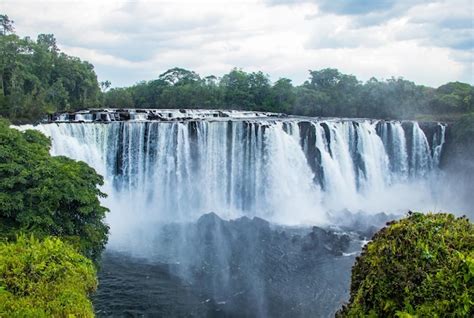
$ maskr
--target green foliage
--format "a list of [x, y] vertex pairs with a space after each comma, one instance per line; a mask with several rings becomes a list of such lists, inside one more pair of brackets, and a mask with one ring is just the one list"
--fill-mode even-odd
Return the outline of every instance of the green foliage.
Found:
[[302, 85], [294, 87], [289, 79], [282, 78], [272, 84], [267, 74], [260, 72], [248, 73], [236, 67], [219, 79], [213, 75], [202, 77], [193, 71], [177, 67], [167, 70], [152, 81], [142, 81], [130, 87], [110, 89], [110, 81], [98, 82], [93, 66], [89, 63], [60, 52], [53, 34], [40, 34], [35, 42], [28, 37], [21, 38], [14, 34], [13, 22], [5, 15], [0, 15], [0, 116], [6, 117], [15, 123], [31, 122], [42, 118], [48, 113], [98, 107], [117, 108], [212, 108], [270, 111], [310, 116], [386, 118], [401, 119], [429, 118], [435, 120], [457, 116], [474, 110], [474, 87], [466, 83], [454, 82], [443, 85], [436, 89], [418, 85], [402, 78], [392, 78], [382, 81], [373, 78], [363, 84], [355, 76], [342, 73], [336, 69], [309, 70], [309, 79]]
[[100, 91], [96, 75], [91, 64], [60, 52], [56, 44], [56, 40], [52, 34], [39, 34], [37, 41], [33, 41], [29, 37], [21, 38], [13, 33], [13, 22], [5, 15], [0, 15], [0, 82], [0, 116], [6, 117], [16, 123], [29, 122], [40, 119], [47, 113], [100, 106]]
[[41, 241], [33, 237], [19, 236], [16, 242], [8, 243], [0, 243], [0, 317], [94, 317], [92, 305], [87, 296], [97, 288], [96, 271], [91, 261], [78, 253], [69, 245], [56, 238], [48, 237]]
[[8, 33], [14, 32], [12, 31], [14, 30], [13, 23], [15, 21], [10, 20], [8, 16], [6, 15], [0, 14], [0, 25], [1, 31], [0, 29], [0, 34], [5, 35]]
[[218, 80], [214, 75], [202, 78], [194, 72], [180, 68], [173, 68], [161, 74], [157, 80], [142, 82], [130, 87], [112, 89], [104, 93], [104, 106], [108, 108], [215, 108], [253, 110], [279, 112], [309, 116], [385, 118], [406, 119], [413, 119], [420, 116], [435, 115], [437, 119], [450, 114], [458, 114], [473, 109], [473, 87], [468, 84], [458, 83], [449, 83], [437, 89], [421, 86], [401, 78], [392, 78], [382, 82], [374, 78], [363, 84], [355, 76], [343, 74], [336, 69], [324, 69], [310, 72], [310, 79], [300, 86], [293, 86], [290, 79], [282, 78], [272, 84], [267, 76], [261, 72], [248, 73], [240, 69], [235, 68]]
[[289, 113], [296, 100], [296, 94], [290, 79], [284, 78], [280, 78], [271, 88], [271, 94], [267, 109], [268, 111]]
[[6, 121], [0, 119], [0, 237], [14, 238], [19, 231], [33, 233], [39, 237], [52, 235], [61, 237], [72, 243], [86, 256], [97, 260], [107, 241], [108, 228], [103, 222], [107, 209], [100, 205], [99, 197], [106, 196], [97, 188], [104, 183], [102, 177], [86, 164], [63, 157], [53, 157], [49, 156], [50, 141], [45, 136], [38, 132], [28, 130], [24, 132], [9, 128]]
[[112, 88], [111, 90], [107, 92], [108, 93], [104, 95], [104, 103], [107, 107], [120, 108], [133, 108], [134, 106], [134, 100], [133, 102], [131, 91], [123, 88]]
[[388, 223], [388, 226], [376, 233], [372, 241], [365, 246], [360, 257], [358, 257], [352, 271], [351, 295], [350, 301], [336, 316], [341, 317], [474, 317], [474, 224], [464, 217], [456, 218], [450, 214], [428, 214], [414, 213], [401, 220]]
[[199, 75], [192, 71], [176, 67], [167, 71], [159, 76], [159, 80], [160, 80], [169, 85], [175, 85], [179, 86], [182, 85], [191, 84], [200, 81]]
[[462, 144], [469, 142], [473, 142], [472, 138], [474, 135], [474, 113], [470, 113], [465, 115], [458, 121], [453, 125], [453, 131], [452, 131], [454, 139], [453, 142]]
[[456, 112], [465, 112], [474, 111], [474, 87], [468, 84], [459, 82], [452, 82], [441, 86], [435, 91], [435, 95], [431, 101], [431, 108], [436, 112], [440, 113], [449, 112], [447, 113]]

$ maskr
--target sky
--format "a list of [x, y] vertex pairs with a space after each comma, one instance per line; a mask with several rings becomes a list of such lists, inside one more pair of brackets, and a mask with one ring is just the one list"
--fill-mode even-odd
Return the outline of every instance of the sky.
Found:
[[156, 79], [160, 74], [173, 67], [180, 67], [196, 71], [202, 76], [212, 75], [221, 76], [236, 67], [248, 72], [263, 71], [274, 81], [282, 77], [291, 78], [296, 86], [308, 79], [308, 71], [331, 67], [355, 76], [364, 81], [374, 77], [381, 79], [400, 77], [425, 85], [436, 87], [450, 81], [474, 82], [474, 0], [252, 0], [230, 1], [223, 0], [191, 1], [172, 0], [100, 1], [82, 1], [0, 0], [0, 13], [6, 14], [14, 21], [17, 35], [35, 37], [41, 33], [53, 33], [61, 50], [93, 64], [100, 81], [110, 80], [115, 87], [132, 85], [140, 81]]

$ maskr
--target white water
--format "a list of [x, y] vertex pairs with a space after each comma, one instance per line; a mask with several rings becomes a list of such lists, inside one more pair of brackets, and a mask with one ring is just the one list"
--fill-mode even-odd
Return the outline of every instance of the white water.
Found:
[[228, 121], [177, 121], [171, 122], [135, 121], [103, 123], [56, 123], [39, 125], [34, 127], [52, 138], [52, 153], [86, 161], [105, 177], [104, 191], [110, 195], [103, 203], [111, 210], [106, 220], [111, 225], [110, 248], [129, 249], [138, 246], [131, 241], [147, 240], [150, 233], [144, 230], [153, 224], [194, 220], [204, 213], [213, 211], [226, 219], [244, 215], [257, 216], [282, 224], [324, 224], [327, 220], [327, 213], [346, 209], [350, 211], [405, 213], [408, 209], [425, 211], [437, 208], [430, 186], [430, 180], [436, 172], [444, 140], [444, 126], [440, 125], [439, 132], [434, 135], [431, 148], [426, 135], [416, 122], [404, 128], [400, 122], [353, 121], [347, 120], [333, 121], [266, 120], [251, 119]]

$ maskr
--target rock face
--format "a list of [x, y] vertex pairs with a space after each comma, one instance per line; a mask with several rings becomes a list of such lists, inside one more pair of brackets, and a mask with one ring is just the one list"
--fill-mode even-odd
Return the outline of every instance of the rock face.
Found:
[[279, 118], [286, 117], [286, 114], [266, 112], [227, 110], [182, 109], [90, 109], [75, 112], [57, 113], [50, 115], [45, 120], [48, 122], [103, 122], [126, 121], [132, 120], [139, 121], [145, 120], [156, 121], [166, 121], [208, 119], [229, 119], [236, 118], [241, 119], [264, 118]]
[[457, 208], [471, 218], [474, 218], [474, 197], [471, 192], [474, 187], [474, 140], [473, 136], [474, 132], [474, 115], [468, 115], [452, 125], [448, 126], [446, 130], [446, 144], [443, 150], [441, 161], [441, 167], [445, 174], [442, 180], [443, 188], [452, 202], [456, 202], [459, 206]]
[[176, 274], [192, 282], [193, 286], [201, 288], [209, 296], [208, 301], [214, 304], [216, 312], [224, 316], [255, 317], [302, 317], [315, 316], [322, 317], [331, 316], [347, 298], [351, 267], [355, 256], [343, 256], [350, 248], [351, 240], [348, 235], [316, 227], [302, 229], [277, 227], [260, 218], [252, 218], [244, 217], [229, 221], [222, 220], [213, 212], [200, 217], [196, 223], [189, 224], [185, 227], [176, 224], [166, 226], [159, 241], [166, 241], [161, 250], [177, 260]]
[[388, 214], [381, 212], [373, 215], [360, 212], [354, 213], [346, 210], [333, 214], [329, 213], [328, 216], [331, 224], [337, 224], [338, 229], [348, 232], [356, 234], [360, 240], [366, 241], [371, 240], [372, 236], [381, 228], [385, 226], [387, 222], [395, 220], [401, 217], [400, 215]]

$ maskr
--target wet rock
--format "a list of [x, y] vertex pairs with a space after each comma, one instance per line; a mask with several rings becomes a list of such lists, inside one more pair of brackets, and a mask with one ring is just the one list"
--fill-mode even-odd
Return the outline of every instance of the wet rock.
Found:
[[121, 121], [127, 121], [131, 119], [131, 114], [128, 112], [119, 112], [119, 117]]
[[338, 256], [342, 255], [344, 251], [346, 251], [349, 246], [350, 242], [350, 237], [346, 234], [337, 234], [333, 232], [317, 227], [313, 227], [311, 232], [306, 236], [302, 245], [302, 251], [311, 251], [317, 253], [327, 253]]
[[[167, 239], [161, 238], [168, 253], [175, 254], [182, 269], [177, 272], [188, 273], [186, 279], [203, 290], [225, 315], [277, 317], [331, 316], [338, 308], [339, 302], [346, 299], [348, 292], [350, 270], [354, 257], [341, 256], [349, 249], [350, 238], [347, 234], [317, 227], [291, 228], [274, 225], [261, 218], [244, 217], [229, 221], [221, 219], [216, 213], [208, 213], [200, 217], [196, 222], [181, 226], [176, 224], [166, 226]], [[327, 274], [337, 270], [338, 275]]]
[[336, 225], [342, 230], [346, 232], [352, 232], [358, 234], [359, 238], [365, 240], [370, 240], [375, 233], [380, 229], [385, 226], [386, 222], [400, 218], [400, 216], [389, 214], [382, 212], [375, 214], [370, 214], [359, 212], [354, 213], [347, 210], [343, 210], [338, 212], [334, 214], [329, 214], [328, 216], [331, 222]]

